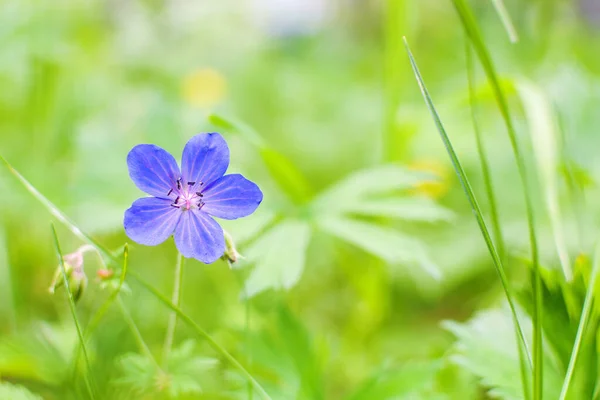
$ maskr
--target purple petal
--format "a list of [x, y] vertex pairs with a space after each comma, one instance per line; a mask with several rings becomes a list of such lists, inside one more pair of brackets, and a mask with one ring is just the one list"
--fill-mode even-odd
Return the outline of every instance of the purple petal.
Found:
[[224, 175], [229, 164], [229, 150], [227, 144], [221, 135], [217, 133], [203, 133], [195, 136], [190, 139], [183, 150], [182, 159], [182, 174], [184, 182], [201, 182], [206, 186]]
[[189, 258], [195, 258], [204, 263], [209, 264], [219, 259], [223, 254], [225, 250], [225, 243], [223, 231], [219, 224], [203, 211], [197, 209], [182, 212], [181, 217], [175, 231], [175, 242], [180, 253]]
[[125, 210], [124, 222], [124, 226], [127, 236], [137, 243], [150, 246], [157, 245], [165, 241], [173, 232], [182, 214], [181, 210], [171, 206], [172, 201], [167, 199], [162, 199], [154, 197], [149, 197], [136, 200], [129, 209]]
[[202, 211], [219, 218], [228, 219], [235, 219], [247, 216], [254, 212], [263, 199], [263, 194], [256, 184], [248, 180], [239, 174], [232, 174], [221, 177], [203, 191], [204, 196], [202, 201], [206, 204], [202, 207]]
[[151, 195], [158, 197], [166, 198], [170, 189], [174, 188], [176, 181], [180, 175], [178, 166], [173, 156], [163, 149], [155, 145], [147, 144], [142, 144], [134, 147], [129, 153], [127, 157], [127, 161], [130, 177], [138, 188]]

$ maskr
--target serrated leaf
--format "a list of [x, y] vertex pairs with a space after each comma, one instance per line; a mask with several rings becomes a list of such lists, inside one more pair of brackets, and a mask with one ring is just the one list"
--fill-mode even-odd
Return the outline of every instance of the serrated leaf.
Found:
[[3, 382], [0, 385], [0, 399], [13, 400], [42, 400], [42, 397], [35, 394], [30, 391], [24, 387]]
[[391, 264], [415, 264], [422, 268], [435, 279], [441, 279], [441, 273], [436, 264], [429, 258], [425, 246], [419, 241], [390, 228], [381, 227], [370, 223], [343, 217], [326, 217], [317, 221], [318, 226], [325, 231], [364, 250], [381, 258]]
[[306, 253], [311, 234], [310, 226], [305, 222], [294, 220], [285, 220], [268, 231], [249, 248], [245, 253], [247, 260], [256, 266], [246, 281], [245, 286], [245, 296], [250, 297], [270, 288], [290, 288], [298, 281], [304, 268]]
[[[460, 323], [447, 321], [443, 323], [444, 327], [454, 334], [457, 338], [456, 353], [450, 358], [456, 363], [472, 373], [480, 379], [483, 386], [489, 389], [489, 397], [507, 400], [521, 400], [523, 396], [519, 368], [519, 359], [515, 334], [510, 313], [503, 310], [492, 310], [481, 313], [466, 323]], [[544, 369], [544, 398], [551, 399], [557, 399], [560, 392], [560, 384], [562, 380], [562, 374], [558, 372], [551, 356], [547, 353], [545, 358]], [[527, 323], [528, 332], [531, 332], [531, 321], [521, 317], [523, 324]], [[550, 346], [545, 346], [546, 352], [550, 352]]]
[[215, 367], [219, 363], [216, 359], [194, 356], [195, 340], [188, 340], [172, 350], [166, 371], [161, 370], [154, 360], [145, 355], [134, 353], [128, 353], [121, 357], [118, 362], [122, 373], [115, 383], [129, 387], [137, 393], [142, 394], [156, 392], [165, 392], [169, 397], [174, 399], [186, 394], [198, 394], [202, 392], [202, 388], [200, 384], [201, 377], [210, 369]]

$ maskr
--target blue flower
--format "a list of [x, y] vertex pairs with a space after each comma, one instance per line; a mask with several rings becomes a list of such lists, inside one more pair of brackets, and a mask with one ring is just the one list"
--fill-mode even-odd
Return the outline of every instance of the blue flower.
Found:
[[144, 245], [153, 246], [162, 243], [173, 234], [176, 246], [183, 256], [197, 259], [204, 263], [212, 263], [221, 257], [225, 250], [225, 242], [223, 230], [213, 217], [231, 220], [247, 216], [254, 212], [262, 200], [263, 194], [257, 185], [238, 174], [225, 175], [229, 162], [229, 150], [227, 144], [219, 133], [203, 133], [195, 136], [189, 140], [183, 151], [180, 170], [173, 156], [160, 147], [149, 144], [136, 145], [129, 153], [127, 159], [130, 177], [139, 189], [153, 196], [138, 199], [125, 211], [124, 226], [126, 234], [134, 241]]

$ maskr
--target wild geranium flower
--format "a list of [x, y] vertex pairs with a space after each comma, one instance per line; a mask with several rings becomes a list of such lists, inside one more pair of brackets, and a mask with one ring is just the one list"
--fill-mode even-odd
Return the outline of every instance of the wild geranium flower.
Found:
[[257, 185], [238, 174], [224, 175], [229, 165], [229, 149], [223, 137], [217, 133], [203, 133], [195, 136], [189, 140], [183, 151], [180, 170], [173, 156], [160, 147], [150, 144], [137, 145], [129, 153], [127, 159], [130, 177], [138, 188], [152, 196], [137, 199], [125, 213], [124, 225], [127, 235], [137, 243], [152, 246], [162, 243], [173, 234], [176, 246], [183, 256], [197, 259], [204, 263], [212, 263], [222, 256], [226, 249], [223, 229], [212, 217], [231, 220], [250, 215], [262, 201], [263, 195]]

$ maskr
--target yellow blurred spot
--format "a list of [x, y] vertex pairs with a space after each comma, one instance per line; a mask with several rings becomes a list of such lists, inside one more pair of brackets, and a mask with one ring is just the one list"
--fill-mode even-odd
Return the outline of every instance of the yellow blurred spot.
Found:
[[427, 172], [438, 178], [436, 179], [426, 180], [415, 186], [413, 190], [415, 194], [423, 195], [434, 199], [438, 199], [444, 196], [448, 192], [449, 188], [450, 169], [446, 165], [434, 160], [418, 160], [409, 164], [408, 167], [410, 170]]
[[182, 96], [186, 102], [195, 107], [202, 108], [213, 106], [220, 102], [226, 96], [227, 84], [225, 77], [217, 70], [210, 68], [202, 68], [192, 72], [183, 78], [182, 83]]

